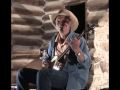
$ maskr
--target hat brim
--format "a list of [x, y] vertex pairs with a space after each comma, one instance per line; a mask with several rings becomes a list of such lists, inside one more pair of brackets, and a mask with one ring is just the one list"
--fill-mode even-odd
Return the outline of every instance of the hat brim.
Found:
[[63, 12], [50, 15], [49, 16], [51, 21], [54, 26], [55, 26], [54, 21], [58, 15], [69, 16], [71, 20], [71, 31], [75, 31], [78, 27], [79, 23], [77, 17], [70, 11], [65, 9]]

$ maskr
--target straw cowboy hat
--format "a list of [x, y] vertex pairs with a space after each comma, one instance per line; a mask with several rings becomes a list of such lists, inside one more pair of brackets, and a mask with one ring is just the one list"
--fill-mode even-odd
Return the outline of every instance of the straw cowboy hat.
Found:
[[51, 21], [54, 26], [55, 26], [55, 23], [54, 22], [57, 16], [60, 15], [69, 16], [71, 20], [71, 31], [75, 31], [78, 27], [79, 23], [77, 17], [70, 11], [66, 9], [64, 9], [60, 10], [58, 13], [50, 15], [49, 16]]

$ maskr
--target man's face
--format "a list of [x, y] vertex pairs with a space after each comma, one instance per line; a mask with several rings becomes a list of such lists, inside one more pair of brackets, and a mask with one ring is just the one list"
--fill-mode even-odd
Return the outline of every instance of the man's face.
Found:
[[71, 22], [68, 16], [64, 16], [60, 15], [58, 16], [57, 16], [55, 21], [56, 27], [60, 34], [63, 39], [70, 31]]

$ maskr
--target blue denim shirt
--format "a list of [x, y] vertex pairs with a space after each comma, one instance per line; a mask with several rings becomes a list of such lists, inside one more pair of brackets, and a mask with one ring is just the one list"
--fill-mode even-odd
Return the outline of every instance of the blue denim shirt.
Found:
[[[84, 53], [84, 57], [85, 57], [83, 61], [81, 62], [82, 61], [77, 58], [78, 63], [76, 64], [71, 65], [68, 63], [65, 65], [64, 70], [64, 71], [68, 72], [68, 81], [67, 85], [66, 90], [79, 90], [83, 88], [84, 88], [84, 87], [86, 84], [88, 80], [89, 73], [89, 69], [91, 64], [91, 57], [89, 51], [89, 49], [87, 45], [86, 41], [83, 36], [82, 38], [81, 36], [80, 41], [80, 47], [83, 53]], [[51, 59], [54, 55], [54, 47], [55, 43], [54, 40], [55, 42], [55, 37], [53, 37], [51, 41], [49, 43], [48, 51], [48, 55], [47, 55], [43, 58], [46, 60], [51, 60]], [[74, 32], [71, 32], [68, 37], [69, 37], [68, 40], [72, 40], [70, 39], [74, 38], [75, 34], [76, 35], [78, 34]], [[76, 58], [72, 58], [68, 56], [69, 57], [67, 58], [72, 60]]]

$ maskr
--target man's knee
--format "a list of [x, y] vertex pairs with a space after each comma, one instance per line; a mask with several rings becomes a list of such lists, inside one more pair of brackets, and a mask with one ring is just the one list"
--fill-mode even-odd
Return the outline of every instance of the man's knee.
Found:
[[45, 75], [45, 71], [43, 70], [41, 70], [37, 72], [37, 77], [44, 76]]
[[43, 69], [37, 72], [37, 78], [41, 78], [40, 77], [42, 78], [48, 76], [48, 70], [47, 69]]
[[23, 69], [18, 70], [17, 77], [23, 77], [26, 72], [26, 68], [21, 68]]

